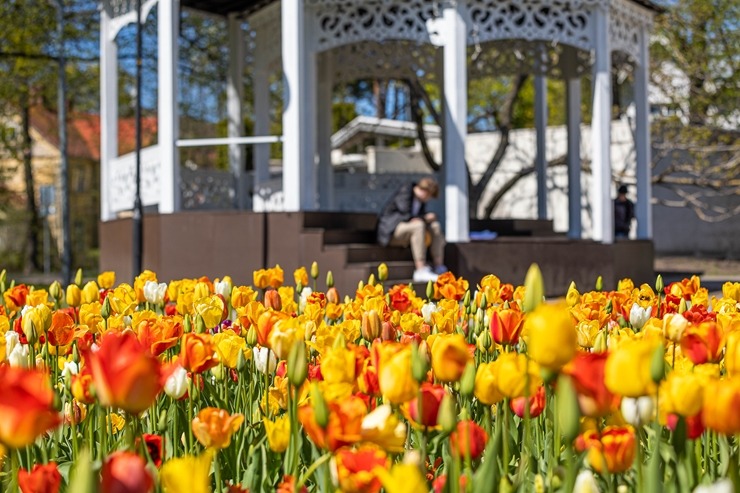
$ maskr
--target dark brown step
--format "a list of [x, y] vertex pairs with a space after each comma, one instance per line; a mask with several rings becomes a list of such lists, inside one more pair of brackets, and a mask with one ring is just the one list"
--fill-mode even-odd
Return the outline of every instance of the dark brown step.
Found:
[[360, 231], [374, 231], [377, 223], [377, 215], [372, 213], [354, 213], [332, 212], [305, 212], [303, 218], [303, 224], [304, 228], [319, 228], [336, 230], [340, 229]]
[[346, 251], [346, 259], [347, 263], [365, 263], [374, 262], [378, 264], [382, 262], [412, 260], [411, 250], [409, 248], [393, 247], [383, 247], [378, 245], [364, 244], [342, 244], [338, 245], [325, 245], [326, 250], [340, 249]]
[[334, 229], [326, 229], [323, 233], [323, 240], [325, 245], [348, 244], [369, 244], [374, 245], [376, 242], [376, 234], [374, 230], [356, 230]]
[[[396, 284], [403, 282], [408, 283], [411, 278], [412, 278], [414, 270], [414, 262], [410, 260], [408, 261], [384, 261], [388, 268], [388, 278], [387, 283]], [[363, 266], [367, 268], [371, 274], [374, 274], [377, 280], [377, 271], [378, 267], [382, 262], [363, 262], [361, 263], [352, 263], [353, 266]]]

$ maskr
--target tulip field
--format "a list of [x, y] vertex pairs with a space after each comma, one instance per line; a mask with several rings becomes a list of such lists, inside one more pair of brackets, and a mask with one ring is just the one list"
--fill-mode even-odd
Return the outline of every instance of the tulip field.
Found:
[[144, 271], [130, 284], [117, 281], [112, 271], [87, 281], [79, 271], [74, 284], [31, 287], [0, 276], [0, 458], [2, 491], [30, 493], [377, 492], [400, 493], [445, 492], [732, 492], [740, 489], [740, 283], [725, 283], [720, 294], [711, 295], [696, 276], [666, 285], [659, 276], [652, 286], [623, 279], [615, 286], [571, 286], [564, 298], [546, 300], [540, 270], [533, 264], [525, 279], [463, 279], [446, 272], [420, 296], [409, 285], [389, 285], [385, 264], [353, 292], [340, 293], [316, 263], [286, 278], [280, 266], [254, 272], [251, 285], [236, 285], [229, 276], [160, 282], [154, 272]]

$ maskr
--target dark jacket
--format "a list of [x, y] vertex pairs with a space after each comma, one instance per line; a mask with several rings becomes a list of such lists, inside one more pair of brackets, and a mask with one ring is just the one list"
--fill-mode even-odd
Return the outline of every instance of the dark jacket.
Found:
[[615, 198], [614, 205], [614, 224], [615, 234], [622, 234], [626, 235], [629, 234], [631, 227], [631, 222], [634, 217], [634, 204], [628, 199], [621, 201]]
[[[402, 222], [407, 222], [412, 218], [413, 190], [415, 183], [402, 185], [395, 194], [384, 207], [379, 216], [377, 228], [377, 243], [383, 246], [388, 245], [397, 226]], [[420, 209], [416, 217], [423, 217], [425, 213], [426, 204], [422, 202]]]

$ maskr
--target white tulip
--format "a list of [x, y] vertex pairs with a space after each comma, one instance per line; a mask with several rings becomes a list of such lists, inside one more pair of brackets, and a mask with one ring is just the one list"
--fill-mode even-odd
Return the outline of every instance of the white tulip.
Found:
[[652, 306], [645, 308], [641, 307], [638, 303], [633, 303], [632, 307], [630, 311], [629, 320], [630, 324], [637, 330], [641, 330], [650, 317], [652, 312]]
[[29, 350], [27, 345], [17, 344], [10, 353], [7, 358], [9, 363], [11, 367], [27, 368], [29, 365], [28, 357], [29, 359]]
[[79, 371], [78, 366], [74, 361], [68, 361], [64, 363], [62, 374], [62, 378], [71, 378], [72, 375], [77, 375]]
[[433, 302], [428, 302], [423, 305], [421, 309], [421, 313], [423, 318], [426, 323], [431, 324], [432, 322], [432, 314], [436, 312], [437, 308], [436, 304], [432, 303]]
[[263, 347], [261, 348], [253, 347], [253, 353], [255, 365], [258, 371], [262, 373], [271, 373], [275, 371], [277, 364], [277, 360], [275, 355], [269, 348]]
[[307, 302], [308, 297], [312, 294], [312, 289], [309, 287], [304, 287], [301, 292], [300, 294], [299, 301], [299, 309], [302, 314], [305, 310], [305, 309]]
[[585, 469], [580, 472], [577, 477], [574, 486], [573, 493], [597, 493], [600, 491], [597, 482], [591, 470]]
[[227, 300], [229, 300], [231, 295], [232, 287], [231, 283], [228, 281], [218, 281], [214, 283], [214, 292], [223, 296]]
[[636, 427], [640, 426], [651, 421], [654, 415], [654, 402], [652, 397], [647, 396], [643, 396], [638, 398], [630, 398], [626, 397], [622, 399], [621, 406], [621, 412], [625, 420], [630, 424]]
[[5, 333], [6, 348], [6, 352], [5, 356], [7, 360], [14, 349], [20, 343], [19, 334], [14, 331], [10, 330]]
[[167, 283], [160, 283], [158, 284], [154, 281], [147, 281], [144, 286], [143, 290], [146, 301], [150, 303], [155, 305], [159, 305], [163, 304], [165, 295], [167, 288]]
[[182, 397], [188, 389], [190, 380], [187, 376], [187, 371], [179, 365], [167, 379], [164, 386], [164, 391], [166, 394], [174, 399], [178, 399]]
[[725, 478], [715, 483], [708, 485], [700, 485], [696, 487], [693, 491], [693, 493], [733, 493], [734, 490], [732, 480], [728, 478]]

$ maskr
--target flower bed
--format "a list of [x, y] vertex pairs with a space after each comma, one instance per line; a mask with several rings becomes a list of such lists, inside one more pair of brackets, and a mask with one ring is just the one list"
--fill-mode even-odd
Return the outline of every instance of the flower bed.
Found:
[[44, 492], [184, 492], [301, 491], [394, 492], [463, 491], [691, 491], [704, 483], [726, 488], [740, 487], [740, 283], [725, 283], [721, 298], [710, 297], [697, 276], [664, 287], [659, 277], [654, 287], [624, 279], [614, 290], [579, 290], [572, 284], [564, 300], [544, 300], [540, 270], [532, 265], [523, 286], [505, 283], [490, 274], [473, 286], [448, 272], [429, 285], [424, 298], [405, 285], [383, 286], [388, 273], [385, 264], [353, 293], [338, 293], [328, 273], [320, 291], [318, 265], [296, 270], [289, 287], [279, 266], [254, 272], [252, 286], [234, 286], [231, 279], [186, 279], [160, 284], [153, 272], [145, 271], [131, 284], [116, 284], [113, 272], [100, 273], [96, 281], [75, 284], [33, 290], [0, 277], [3, 304], [0, 308], [0, 449], [3, 491]]

